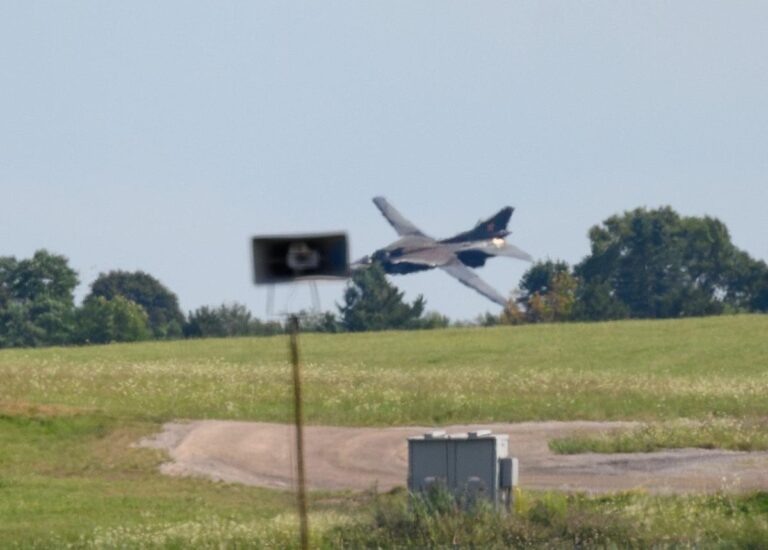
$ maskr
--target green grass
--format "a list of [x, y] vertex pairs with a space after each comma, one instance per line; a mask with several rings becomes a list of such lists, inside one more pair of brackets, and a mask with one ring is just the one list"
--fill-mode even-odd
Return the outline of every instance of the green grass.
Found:
[[768, 539], [768, 493], [755, 493], [748, 495], [656, 496], [634, 491], [596, 497], [578, 494], [519, 492], [513, 515], [497, 514], [485, 506], [466, 512], [452, 505], [449, 499], [431, 497], [415, 500], [409, 507], [403, 494], [387, 495], [375, 500], [369, 517], [338, 529], [328, 537], [337, 547], [363, 548], [618, 548], [764, 548]]
[[664, 423], [644, 424], [635, 428], [609, 431], [592, 435], [575, 434], [571, 436], [553, 439], [549, 444], [550, 449], [559, 454], [572, 454], [592, 452], [599, 453], [624, 453], [651, 452], [663, 449], [686, 448], [724, 449], [739, 451], [753, 451], [768, 450], [768, 419], [736, 419], [714, 418], [702, 422], [686, 420], [671, 421]]
[[[764, 548], [768, 535], [768, 493], [760, 493], [738, 496], [721, 495], [688, 497], [654, 496], [633, 492], [597, 497], [551, 493], [520, 492], [514, 515], [498, 514], [485, 505], [465, 512], [447, 502], [434, 504], [428, 499], [418, 499], [409, 503], [403, 491], [392, 494], [369, 496], [362, 504], [363, 511], [355, 513], [317, 512], [310, 515], [311, 547], [328, 549], [349, 548], [594, 548]], [[77, 548], [298, 548], [294, 518], [290, 513], [264, 519], [235, 520], [219, 517], [203, 517], [180, 522], [160, 522], [96, 529], [73, 542]]]
[[[156, 469], [165, 458], [159, 451], [131, 446], [143, 436], [158, 430], [163, 421], [176, 418], [215, 418], [290, 421], [291, 382], [285, 337], [0, 351], [0, 547], [214, 547], [225, 546], [284, 548], [295, 544], [294, 499], [289, 493], [195, 479], [164, 477]], [[346, 425], [390, 425], [558, 419], [629, 419], [664, 423], [681, 418], [749, 422], [768, 416], [768, 316], [741, 316], [677, 321], [558, 325], [345, 335], [303, 335], [302, 342], [307, 416], [310, 422]], [[620, 541], [618, 545], [689, 544], [746, 546], [766, 535], [766, 495], [691, 497], [614, 496], [594, 498], [522, 493], [520, 514], [509, 520], [486, 515], [471, 524], [455, 514], [418, 517], [407, 511], [403, 494], [375, 497], [348, 493], [312, 493], [313, 544], [327, 547], [425, 544], [450, 545], [449, 536], [465, 537], [459, 542], [486, 541], [490, 547], [518, 540], [534, 546], [553, 541], [569, 546], [585, 540]], [[615, 517], [624, 531], [607, 526], [605, 517]], [[683, 526], [675, 535], [672, 517]], [[497, 530], [507, 539], [492, 538]]]
[[228, 485], [193, 479], [177, 479], [159, 475], [157, 468], [164, 457], [158, 451], [130, 446], [143, 435], [158, 429], [156, 424], [111, 419], [100, 415], [24, 416], [6, 414], [0, 417], [0, 540], [24, 547], [46, 547], [75, 542], [82, 536], [99, 529], [134, 528], [160, 522], [184, 522], [215, 518], [245, 521], [270, 518], [292, 509], [293, 500], [290, 494], [236, 485]]
[[[558, 419], [632, 419], [649, 421], [716, 416], [768, 416], [768, 318], [764, 316], [736, 316], [675, 321], [602, 323], [333, 335], [303, 335], [302, 340], [307, 421], [341, 425], [389, 425]], [[112, 416], [158, 421], [174, 418], [215, 418], [284, 421], [290, 420], [290, 376], [286, 338], [275, 337], [26, 350], [0, 351], [0, 403], [56, 404], [97, 411]]]

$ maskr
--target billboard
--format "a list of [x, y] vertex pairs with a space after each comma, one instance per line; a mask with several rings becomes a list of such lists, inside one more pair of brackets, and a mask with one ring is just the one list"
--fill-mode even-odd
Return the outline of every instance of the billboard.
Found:
[[325, 233], [323, 234], [310, 234], [259, 236], [252, 238], [253, 269], [255, 284], [271, 284], [310, 280], [343, 279], [349, 277], [349, 261], [347, 237], [345, 233]]

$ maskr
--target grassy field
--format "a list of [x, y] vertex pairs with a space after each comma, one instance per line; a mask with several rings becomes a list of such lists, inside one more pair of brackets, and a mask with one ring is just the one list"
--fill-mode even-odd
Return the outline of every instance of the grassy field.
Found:
[[[768, 316], [740, 316], [673, 321], [554, 325], [334, 335], [304, 335], [302, 339], [308, 422], [344, 425], [380, 425], [560, 419], [617, 419], [660, 420], [717, 416], [768, 416]], [[67, 406], [112, 416], [154, 421], [176, 418], [221, 418], [283, 421], [290, 418], [290, 378], [285, 337], [277, 337], [0, 351], [0, 403]]]
[[[190, 479], [167, 479], [155, 471], [163, 458], [159, 452], [130, 446], [143, 435], [155, 431], [163, 421], [175, 418], [210, 418], [288, 421], [290, 417], [290, 378], [285, 337], [0, 351], [0, 547], [45, 547], [156, 547], [216, 546], [220, 540], [232, 545], [282, 548], [293, 543], [292, 497], [282, 492]], [[554, 325], [348, 335], [302, 335], [307, 419], [315, 424], [390, 425], [559, 419], [625, 419], [668, 423], [682, 418], [711, 422], [745, 422], [764, 427], [768, 409], [768, 316], [740, 316], [673, 321]], [[312, 494], [314, 544], [329, 546], [451, 544], [450, 536], [502, 546], [513, 543], [538, 545], [554, 539], [568, 546], [590, 534], [595, 540], [623, 543], [745, 545], [768, 539], [768, 497], [762, 495], [695, 497], [654, 497], [639, 495], [571, 499], [560, 495], [524, 494], [519, 515], [510, 520], [487, 518], [466, 525], [448, 510], [416, 517], [404, 511], [405, 495]], [[490, 540], [472, 529], [494, 529], [508, 538]]]

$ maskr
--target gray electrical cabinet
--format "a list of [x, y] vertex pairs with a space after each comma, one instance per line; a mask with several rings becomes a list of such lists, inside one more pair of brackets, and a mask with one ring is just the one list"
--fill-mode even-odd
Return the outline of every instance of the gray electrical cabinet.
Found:
[[461, 503], [470, 504], [481, 498], [489, 499], [496, 507], [503, 505], [508, 508], [511, 504], [512, 488], [517, 485], [517, 459], [509, 456], [509, 440], [507, 435], [492, 434], [488, 429], [480, 431], [449, 435], [444, 432], [433, 432], [408, 439], [408, 456], [409, 460], [408, 485], [410, 493], [420, 493], [427, 492], [435, 485], [442, 486], [452, 493]]

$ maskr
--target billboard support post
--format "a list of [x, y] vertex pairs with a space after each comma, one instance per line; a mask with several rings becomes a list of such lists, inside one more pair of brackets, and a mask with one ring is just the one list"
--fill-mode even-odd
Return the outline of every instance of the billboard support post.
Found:
[[301, 388], [300, 363], [298, 340], [299, 326], [299, 318], [296, 314], [289, 317], [290, 333], [290, 351], [293, 374], [294, 400], [294, 413], [297, 459], [298, 492], [297, 496], [299, 513], [301, 546], [302, 550], [307, 550], [309, 546], [309, 533], [307, 513], [306, 484], [304, 457], [303, 422], [303, 412]]

